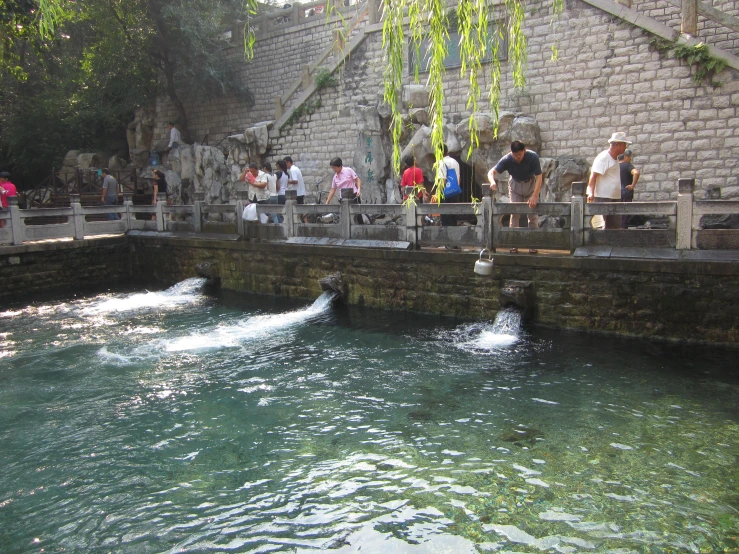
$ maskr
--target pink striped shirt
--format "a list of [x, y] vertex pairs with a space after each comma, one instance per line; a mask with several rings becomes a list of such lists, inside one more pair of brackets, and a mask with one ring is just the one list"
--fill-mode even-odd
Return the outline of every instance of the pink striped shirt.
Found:
[[349, 167], [343, 167], [341, 171], [334, 174], [332, 182], [332, 189], [336, 189], [353, 188], [354, 192], [357, 192], [356, 180], [358, 177], [354, 170]]

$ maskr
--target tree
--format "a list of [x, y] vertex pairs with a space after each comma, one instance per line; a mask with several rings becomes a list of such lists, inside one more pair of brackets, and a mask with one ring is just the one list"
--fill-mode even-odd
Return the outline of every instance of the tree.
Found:
[[[461, 62], [460, 74], [468, 80], [469, 88], [468, 108], [473, 116], [469, 119], [470, 141], [469, 156], [478, 143], [478, 126], [475, 118], [482, 92], [478, 82], [482, 69], [482, 61], [488, 52], [492, 53], [489, 96], [490, 107], [497, 127], [501, 80], [501, 66], [499, 56], [500, 32], [508, 33], [508, 57], [511, 62], [514, 86], [521, 88], [525, 85], [525, 73], [527, 58], [526, 38], [523, 32], [524, 10], [520, 0], [505, 0], [507, 26], [490, 36], [489, 14], [493, 8], [486, 0], [459, 0], [456, 10], [448, 10], [446, 0], [385, 0], [383, 18], [383, 46], [387, 60], [384, 78], [384, 99], [391, 107], [391, 133], [394, 145], [393, 166], [396, 173], [400, 167], [400, 149], [399, 142], [402, 130], [401, 98], [404, 70], [404, 49], [409, 40], [418, 60], [422, 40], [428, 40], [428, 83], [430, 91], [429, 116], [432, 142], [437, 160], [441, 160], [443, 150], [444, 96], [443, 91], [444, 63], [447, 53], [450, 25], [456, 25], [459, 35], [459, 47]], [[443, 180], [437, 177], [433, 190], [439, 200], [443, 198]], [[554, 0], [553, 11], [555, 16], [563, 11], [563, 0]]]

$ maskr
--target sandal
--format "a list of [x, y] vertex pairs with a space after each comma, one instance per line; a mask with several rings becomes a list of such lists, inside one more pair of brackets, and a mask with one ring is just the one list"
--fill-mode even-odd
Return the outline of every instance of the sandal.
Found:
[[512, 248], [511, 248], [509, 252], [513, 254], [518, 253], [518, 248], [514, 248], [516, 247]]
[[538, 254], [538, 250], [536, 249], [529, 249], [529, 254]]

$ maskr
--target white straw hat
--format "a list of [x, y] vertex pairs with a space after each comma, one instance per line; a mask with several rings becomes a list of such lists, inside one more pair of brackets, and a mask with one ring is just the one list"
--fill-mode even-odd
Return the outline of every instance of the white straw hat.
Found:
[[618, 143], [622, 143], [631, 144], [632, 142], [633, 141], [627, 139], [625, 133], [623, 132], [614, 132], [608, 142], [611, 143], [617, 142]]

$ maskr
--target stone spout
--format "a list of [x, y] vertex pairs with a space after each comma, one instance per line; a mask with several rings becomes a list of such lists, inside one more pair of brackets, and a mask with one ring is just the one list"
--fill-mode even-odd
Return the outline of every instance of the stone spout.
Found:
[[524, 319], [529, 319], [534, 315], [535, 301], [535, 296], [534, 283], [531, 281], [508, 280], [503, 282], [500, 292], [500, 304], [502, 308], [515, 307], [522, 311]]
[[339, 272], [324, 277], [319, 281], [322, 291], [332, 291], [338, 294], [338, 299], [343, 300], [346, 296], [346, 291], [341, 272]]
[[203, 277], [207, 279], [203, 287], [206, 290], [212, 290], [220, 288], [221, 281], [219, 267], [213, 262], [207, 261], [209, 262], [202, 262], [196, 265], [195, 268], [196, 273], [199, 277]]

